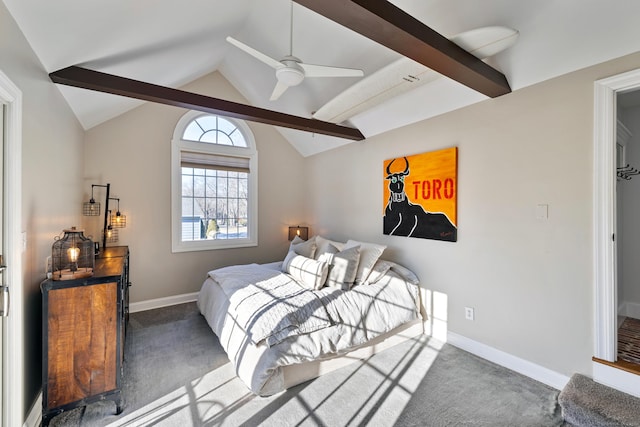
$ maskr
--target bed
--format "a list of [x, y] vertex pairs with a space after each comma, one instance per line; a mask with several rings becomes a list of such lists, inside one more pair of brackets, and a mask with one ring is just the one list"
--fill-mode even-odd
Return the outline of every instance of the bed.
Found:
[[400, 265], [380, 258], [385, 246], [355, 241], [337, 242], [315, 236], [307, 241], [294, 240], [284, 261], [267, 264], [236, 265], [209, 271], [198, 296], [198, 307], [222, 345], [240, 378], [254, 394], [269, 396], [423, 333], [423, 328], [418, 280], [412, 272]]

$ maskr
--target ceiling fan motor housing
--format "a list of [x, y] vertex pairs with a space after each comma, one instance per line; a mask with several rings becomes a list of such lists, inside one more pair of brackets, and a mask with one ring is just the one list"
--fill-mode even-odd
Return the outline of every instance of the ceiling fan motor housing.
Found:
[[278, 81], [288, 86], [295, 86], [300, 84], [304, 80], [305, 74], [303, 69], [299, 64], [300, 60], [292, 56], [288, 56], [280, 61], [284, 66], [280, 68], [276, 69], [276, 76]]

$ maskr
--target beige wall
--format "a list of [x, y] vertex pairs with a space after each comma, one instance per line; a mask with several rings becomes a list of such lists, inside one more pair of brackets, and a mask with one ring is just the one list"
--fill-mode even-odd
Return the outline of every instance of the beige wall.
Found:
[[[232, 264], [276, 261], [284, 258], [288, 246], [287, 226], [304, 222], [306, 201], [305, 161], [272, 126], [248, 123], [255, 137], [258, 152], [259, 190], [259, 243], [257, 247], [237, 249], [176, 253], [171, 252], [170, 194], [171, 178], [170, 156], [171, 141], [175, 126], [186, 110], [157, 104], [146, 104], [86, 132], [85, 186], [87, 198], [92, 184], [111, 183], [112, 197], [119, 197], [121, 212], [127, 215], [127, 228], [120, 230], [119, 244], [128, 245], [131, 251], [131, 302], [137, 302], [199, 291], [207, 272], [212, 269]], [[183, 89], [238, 102], [248, 103], [219, 73], [212, 73]], [[103, 219], [85, 217], [86, 228], [99, 238]]]
[[[366, 141], [314, 156], [310, 162], [311, 226], [335, 239], [352, 238], [389, 245], [384, 256], [413, 268], [421, 279], [424, 288], [446, 295], [446, 318], [449, 330], [568, 376], [574, 372], [591, 373], [590, 363], [593, 352], [593, 298], [592, 221], [593, 83], [597, 79], [640, 67], [640, 54], [628, 57], [529, 87], [508, 95], [377, 136]], [[458, 243], [382, 235], [382, 162], [386, 159], [444, 148], [459, 146]], [[537, 204], [549, 205], [549, 220], [536, 220]], [[464, 306], [475, 307], [476, 321], [464, 319]]]
[[23, 256], [24, 342], [25, 380], [24, 384], [25, 414], [31, 407], [41, 387], [41, 297], [39, 285], [44, 278], [44, 260], [50, 254], [54, 236], [59, 235], [62, 229], [79, 223], [81, 200], [83, 145], [84, 133], [56, 86], [50, 82], [47, 74], [5, 7], [4, 3], [0, 2], [0, 68], [22, 92], [23, 99], [22, 148], [22, 228], [27, 234], [27, 247]]

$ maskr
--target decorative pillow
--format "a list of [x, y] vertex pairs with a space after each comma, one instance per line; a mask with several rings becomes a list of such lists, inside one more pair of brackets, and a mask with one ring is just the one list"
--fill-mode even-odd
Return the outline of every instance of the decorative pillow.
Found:
[[295, 236], [290, 245], [289, 252], [293, 251], [297, 254], [309, 258], [314, 258], [316, 250], [316, 235], [306, 241], [302, 239], [298, 236]]
[[371, 243], [361, 242], [353, 240], [348, 240], [345, 245], [344, 249], [360, 245], [360, 258], [357, 270], [355, 284], [358, 285], [364, 283], [369, 275], [375, 264], [386, 248], [386, 245], [383, 245]]
[[385, 260], [379, 259], [375, 264], [366, 280], [362, 283], [365, 285], [373, 284], [379, 281], [387, 272], [393, 265], [393, 263]]
[[328, 263], [316, 260], [295, 254], [295, 252], [291, 250], [284, 261], [283, 266], [287, 268], [284, 270], [305, 287], [309, 289], [316, 290], [321, 289], [326, 281], [328, 273]]
[[328, 262], [330, 261], [333, 255], [338, 253], [339, 249], [335, 246], [331, 244], [328, 244], [321, 249], [319, 248], [316, 250], [315, 259], [319, 260], [321, 259]]
[[326, 261], [329, 265], [329, 271], [326, 283], [327, 286], [339, 288], [343, 290], [349, 290], [353, 285], [355, 280], [360, 257], [360, 246], [355, 246], [337, 253], [333, 253], [326, 252], [320, 256], [319, 261]]
[[319, 259], [320, 256], [325, 253], [329, 253], [334, 254], [342, 250], [344, 246], [344, 243], [330, 240], [322, 237], [318, 235], [316, 238], [316, 243], [317, 247], [315, 255], [315, 259]]

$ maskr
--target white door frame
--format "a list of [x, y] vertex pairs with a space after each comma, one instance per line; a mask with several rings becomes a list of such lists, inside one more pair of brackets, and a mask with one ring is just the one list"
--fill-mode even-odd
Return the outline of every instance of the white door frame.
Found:
[[0, 70], [0, 101], [6, 106], [4, 171], [5, 177], [3, 190], [5, 207], [4, 215], [5, 221], [4, 235], [7, 251], [4, 255], [7, 268], [5, 272], [6, 282], [10, 288], [10, 307], [3, 334], [5, 338], [4, 358], [6, 370], [3, 380], [7, 385], [5, 389], [2, 418], [0, 422], [3, 426], [22, 426], [25, 413], [23, 393], [24, 388], [23, 337], [23, 279], [22, 264], [23, 248], [21, 228], [22, 195], [22, 91]]
[[[594, 345], [594, 357], [611, 362], [616, 361], [617, 329], [616, 243], [613, 237], [616, 232], [616, 135], [617, 119], [616, 96], [618, 92], [622, 92], [640, 87], [640, 68], [618, 75], [596, 81], [594, 89], [594, 174], [593, 178], [594, 198], [593, 204], [594, 226], [594, 277], [595, 283], [594, 304], [595, 308], [594, 325], [595, 336]], [[640, 395], [640, 376], [632, 374], [595, 362], [593, 363], [594, 380], [631, 394]]]

